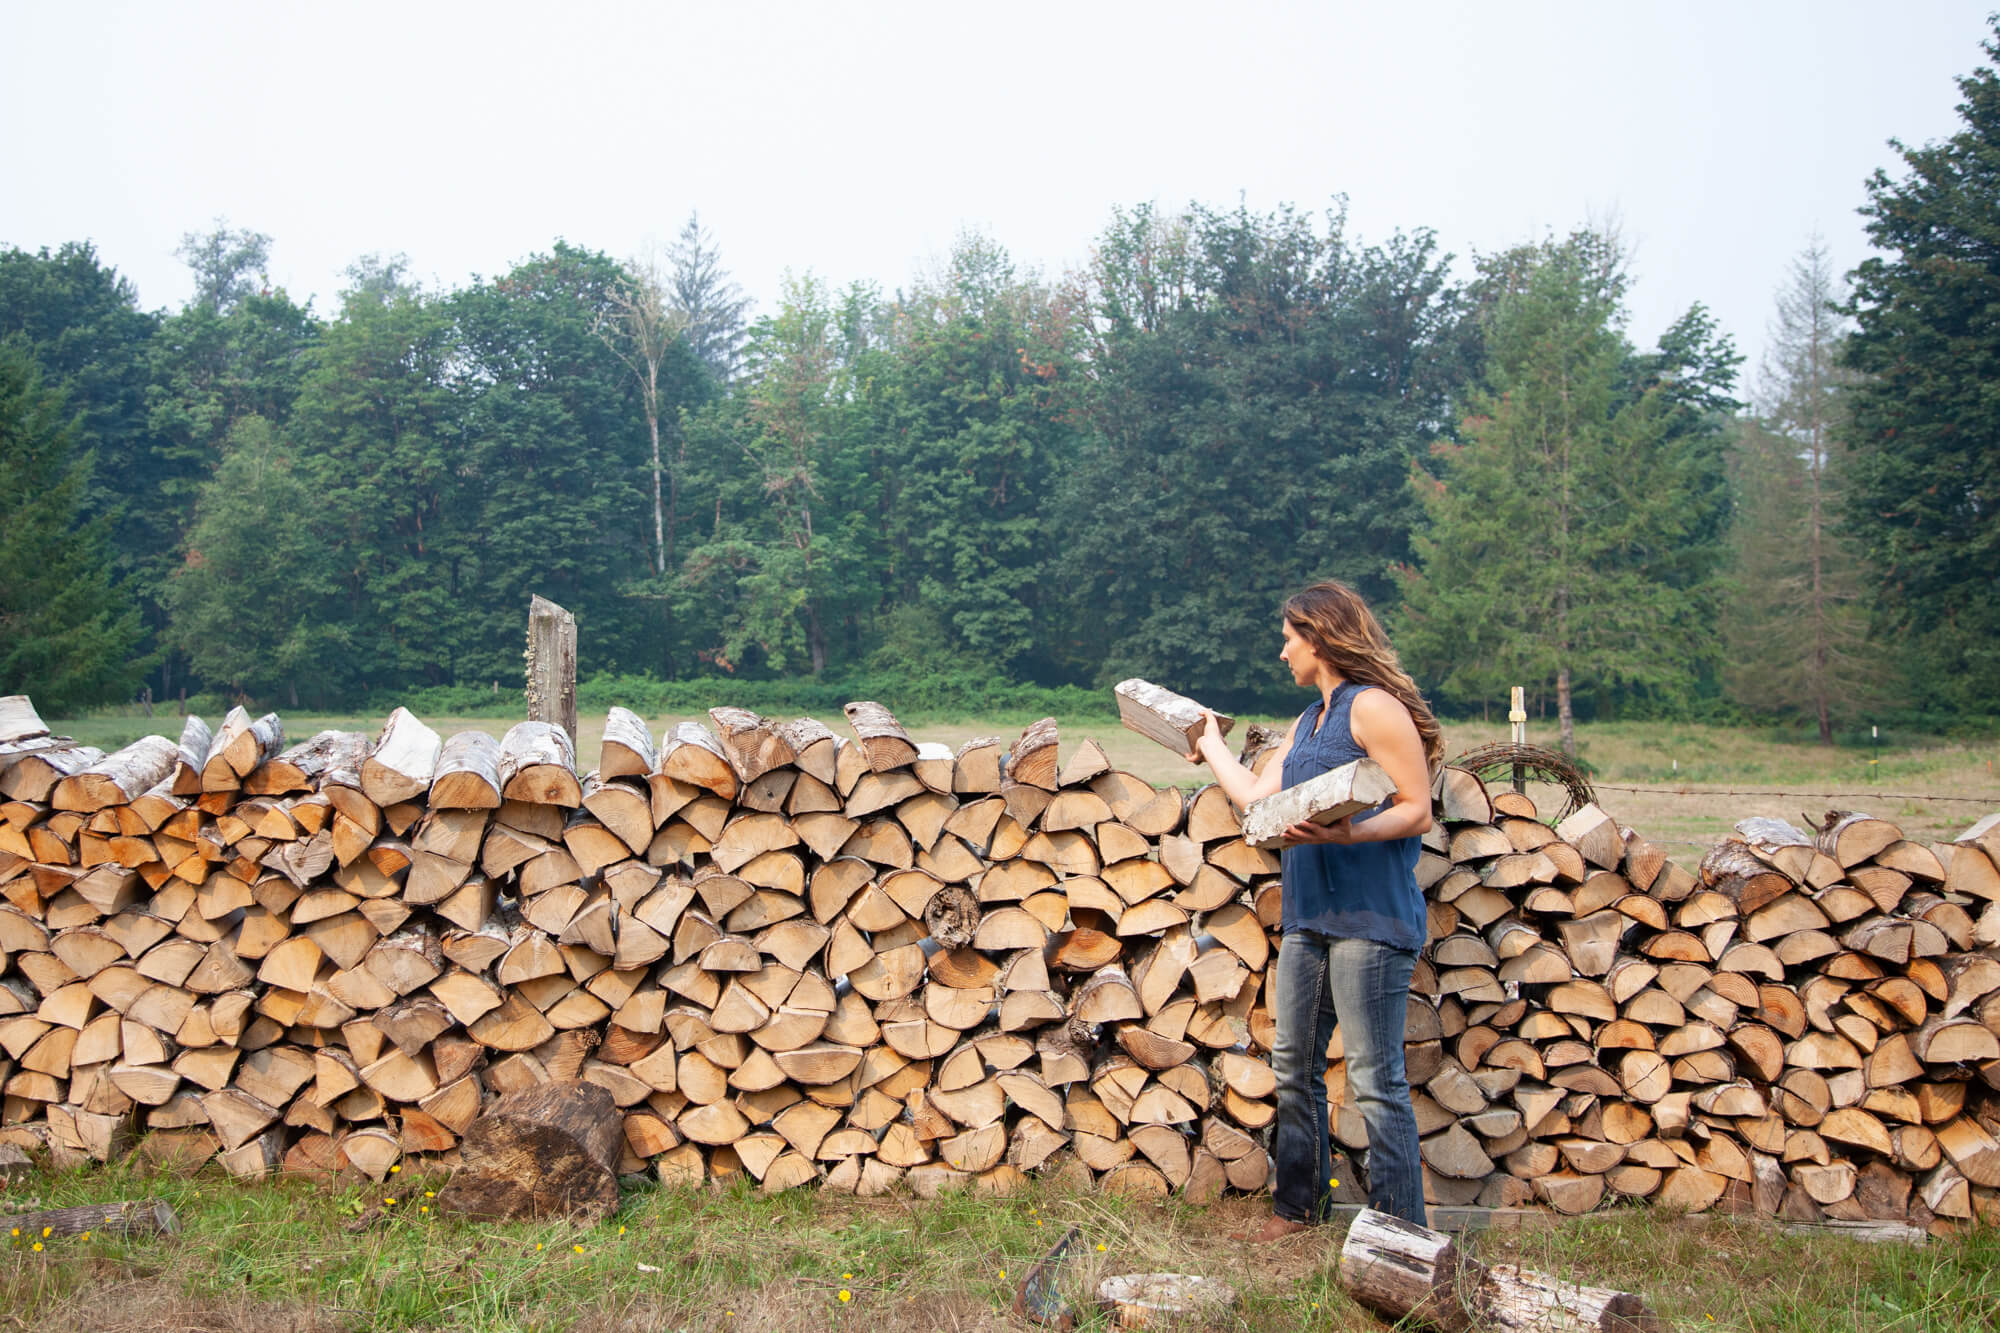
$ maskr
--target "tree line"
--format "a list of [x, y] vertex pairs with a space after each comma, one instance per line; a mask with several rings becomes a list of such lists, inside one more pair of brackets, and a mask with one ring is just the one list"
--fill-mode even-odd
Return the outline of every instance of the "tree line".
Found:
[[664, 254], [623, 262], [562, 240], [503, 274], [444, 291], [411, 282], [400, 259], [363, 258], [329, 313], [267, 284], [270, 237], [220, 226], [183, 244], [196, 291], [180, 311], [150, 311], [89, 242], [0, 254], [0, 689], [31, 692], [46, 711], [204, 691], [294, 707], [349, 708], [422, 686], [513, 691], [530, 591], [577, 613], [583, 671], [651, 676], [1103, 684], [1136, 673], [1229, 706], [1282, 702], [1271, 619], [1283, 595], [1318, 576], [1346, 579], [1383, 609], [1409, 666], [1446, 709], [1475, 710], [1522, 683], [1560, 715], [1796, 718], [1826, 738], [1873, 715], [1965, 720], [2000, 713], [2000, 413], [1987, 386], [1999, 380], [2000, 184], [2000, 83], [1987, 66], [1961, 79], [1963, 130], [1864, 184], [1874, 256], [1843, 283], [1815, 244], [1782, 283], [1767, 363], [1748, 384], [1730, 338], [1697, 303], [1647, 349], [1627, 334], [1627, 275], [1617, 237], [1587, 228], [1456, 265], [1423, 228], [1363, 244], [1336, 211], [1137, 207], [1115, 211], [1083, 269], [1053, 279], [1020, 270], [994, 239], [967, 235], [936, 269], [894, 293], [800, 276], [755, 320], [696, 218]]

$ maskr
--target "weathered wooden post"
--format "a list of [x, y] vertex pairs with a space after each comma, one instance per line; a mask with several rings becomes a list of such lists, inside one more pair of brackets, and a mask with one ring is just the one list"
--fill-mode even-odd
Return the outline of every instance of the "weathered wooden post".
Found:
[[576, 739], [577, 719], [575, 680], [576, 676], [576, 627], [573, 615], [560, 606], [538, 595], [531, 595], [526, 654], [526, 696], [528, 720], [561, 725], [574, 745]]
[[[1526, 714], [1524, 704], [1524, 687], [1514, 685], [1511, 689], [1509, 718], [1511, 743], [1517, 747], [1525, 745], [1525, 730]], [[1512, 786], [1517, 793], [1525, 793], [1525, 784], [1521, 765], [1517, 760], [1512, 767]]]

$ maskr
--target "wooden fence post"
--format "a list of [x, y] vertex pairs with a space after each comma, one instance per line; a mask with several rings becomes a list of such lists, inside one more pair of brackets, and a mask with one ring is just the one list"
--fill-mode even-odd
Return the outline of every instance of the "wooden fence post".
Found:
[[[1525, 730], [1526, 714], [1524, 704], [1524, 686], [1513, 686], [1510, 693], [1510, 738], [1513, 745], [1519, 747], [1525, 745]], [[1517, 762], [1512, 765], [1512, 787], [1518, 793], [1524, 793], [1525, 787], [1521, 763]]]
[[526, 654], [526, 699], [528, 720], [561, 725], [574, 745], [577, 727], [576, 686], [576, 627], [573, 615], [560, 606], [538, 595], [531, 595]]

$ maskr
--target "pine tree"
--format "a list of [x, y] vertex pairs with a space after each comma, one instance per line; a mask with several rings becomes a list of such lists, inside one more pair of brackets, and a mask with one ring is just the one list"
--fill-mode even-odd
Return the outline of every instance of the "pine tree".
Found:
[[[1856, 331], [1848, 344], [1848, 363], [1868, 376], [1854, 391], [1845, 508], [1855, 536], [1881, 577], [1878, 618], [1918, 677], [1918, 697], [1963, 711], [2000, 712], [2000, 393], [2000, 204], [2000, 70], [1989, 64], [1960, 79], [1962, 131], [1937, 144], [1900, 150], [1909, 172], [1898, 181], [1878, 170], [1868, 183], [1867, 232], [1880, 253], [1853, 273]], [[2000, 15], [1984, 52], [2000, 65]]]
[[44, 715], [56, 716], [77, 707], [129, 697], [144, 664], [134, 658], [141, 635], [139, 612], [127, 589], [114, 583], [106, 521], [85, 518], [92, 459], [76, 452], [62, 394], [45, 386], [39, 369], [21, 339], [0, 340], [0, 689], [31, 695]]
[[1616, 244], [1606, 236], [1582, 231], [1565, 240], [1509, 252], [1486, 262], [1485, 384], [1468, 399], [1463, 445], [1439, 448], [1437, 475], [1420, 480], [1431, 531], [1417, 539], [1419, 566], [1405, 572], [1399, 645], [1418, 670], [1454, 693], [1484, 695], [1518, 684], [1555, 691], [1564, 753], [1574, 754], [1573, 699], [1580, 690], [1623, 684], [1669, 691], [1685, 689], [1705, 653], [1711, 590], [1706, 579], [1690, 579], [1682, 557], [1694, 534], [1712, 521], [1713, 500], [1703, 502], [1705, 440], [1675, 426], [1683, 403], [1660, 382], [1620, 390], [1633, 358], [1620, 329], [1626, 279]]
[[1813, 720], [1821, 744], [1831, 744], [1836, 720], [1846, 720], [1868, 701], [1881, 673], [1865, 643], [1868, 631], [1862, 571], [1844, 531], [1840, 491], [1847, 392], [1855, 376], [1837, 363], [1843, 330], [1835, 307], [1841, 298], [1825, 247], [1817, 238], [1795, 261], [1779, 296], [1755, 415], [1739, 422], [1732, 471], [1736, 492], [1734, 593], [1727, 618], [1729, 694], [1753, 712], [1797, 713]]

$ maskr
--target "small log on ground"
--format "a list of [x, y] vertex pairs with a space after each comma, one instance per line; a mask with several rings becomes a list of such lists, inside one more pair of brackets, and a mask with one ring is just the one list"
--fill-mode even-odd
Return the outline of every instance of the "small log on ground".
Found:
[[[1122, 725], [1184, 756], [1194, 750], [1194, 744], [1203, 724], [1203, 707], [1195, 701], [1165, 688], [1139, 678], [1130, 678], [1113, 687]], [[1234, 724], [1234, 717], [1217, 713], [1219, 732], [1226, 736]]]
[[129, 1236], [175, 1234], [180, 1228], [171, 1205], [161, 1198], [80, 1206], [30, 1213], [0, 1218], [0, 1237], [17, 1232], [23, 1239], [43, 1237], [45, 1228], [49, 1236], [76, 1236], [87, 1232]]
[[1570, 1333], [1654, 1333], [1667, 1327], [1659, 1317], [1647, 1308], [1642, 1298], [1634, 1293], [1580, 1286], [1510, 1264], [1487, 1269], [1481, 1284], [1482, 1327], [1496, 1330]]
[[534, 1085], [498, 1099], [467, 1131], [461, 1145], [463, 1165], [438, 1197], [440, 1211], [491, 1220], [515, 1220], [565, 1216], [599, 1221], [617, 1206], [617, 1169], [623, 1144], [622, 1120], [610, 1090], [595, 1083], [573, 1080]]
[[1363, 1209], [1353, 1218], [1340, 1254], [1339, 1277], [1342, 1285], [1357, 1302], [1396, 1322], [1408, 1318], [1413, 1324], [1459, 1333], [1477, 1326], [1461, 1295], [1476, 1290], [1481, 1265], [1460, 1253], [1450, 1236], [1373, 1209]]

